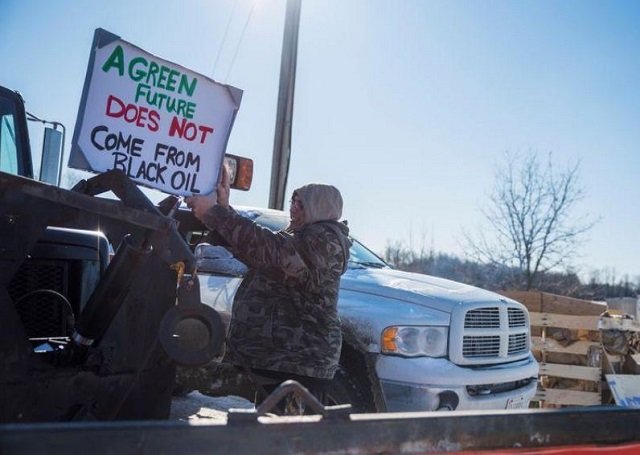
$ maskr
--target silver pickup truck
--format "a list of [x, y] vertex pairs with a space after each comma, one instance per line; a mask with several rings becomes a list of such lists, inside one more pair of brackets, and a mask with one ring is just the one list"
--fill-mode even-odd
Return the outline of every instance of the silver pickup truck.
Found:
[[[489, 410], [527, 407], [536, 390], [538, 365], [530, 351], [530, 328], [528, 312], [523, 305], [500, 295], [456, 282], [425, 275], [394, 270], [354, 238], [348, 270], [342, 277], [338, 308], [343, 332], [343, 346], [339, 368], [334, 380], [337, 390], [346, 395], [356, 410], [371, 412], [429, 411], [442, 410]], [[247, 268], [221, 246], [203, 245], [197, 249], [200, 255], [199, 270], [202, 300], [221, 314], [224, 321], [229, 319], [234, 295]], [[255, 208], [236, 208], [241, 214], [274, 231], [284, 228], [289, 221], [286, 212]]]

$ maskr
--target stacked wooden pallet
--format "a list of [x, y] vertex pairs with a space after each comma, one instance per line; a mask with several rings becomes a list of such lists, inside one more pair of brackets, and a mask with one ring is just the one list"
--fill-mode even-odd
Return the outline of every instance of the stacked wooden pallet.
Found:
[[534, 399], [540, 403], [540, 407], [580, 406], [597, 405], [602, 403], [602, 360], [603, 356], [598, 325], [599, 315], [606, 310], [606, 303], [588, 301], [541, 292], [526, 291], [504, 291], [503, 294], [524, 304], [529, 310], [531, 323], [533, 351], [540, 364], [538, 391]]

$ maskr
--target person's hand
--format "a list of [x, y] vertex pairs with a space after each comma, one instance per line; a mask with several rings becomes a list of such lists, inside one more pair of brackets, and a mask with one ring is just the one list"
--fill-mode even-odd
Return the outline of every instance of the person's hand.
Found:
[[227, 208], [229, 205], [230, 183], [229, 178], [229, 173], [227, 167], [223, 165], [221, 179], [217, 186], [217, 203], [222, 207]]
[[229, 200], [230, 188], [229, 175], [227, 167], [223, 165], [222, 170], [221, 179], [217, 186], [216, 192], [200, 196], [193, 196], [185, 198], [185, 201], [187, 205], [193, 212], [196, 217], [201, 220], [205, 213], [211, 209], [216, 204], [224, 208], [229, 207]]
[[188, 197], [184, 199], [187, 205], [192, 211], [195, 216], [202, 221], [203, 216], [217, 203], [217, 196], [215, 192], [213, 192], [207, 195], [195, 196]]

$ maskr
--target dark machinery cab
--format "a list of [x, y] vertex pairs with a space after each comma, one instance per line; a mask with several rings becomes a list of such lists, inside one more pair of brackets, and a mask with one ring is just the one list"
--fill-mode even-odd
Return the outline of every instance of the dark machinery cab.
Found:
[[[48, 227], [9, 282], [7, 289], [29, 339], [34, 339], [34, 344], [42, 345], [39, 340], [71, 336], [75, 318], [83, 307], [108, 265], [109, 245], [106, 236], [99, 232], [64, 228]], [[24, 104], [19, 94], [0, 86], [0, 171], [29, 178], [33, 177], [32, 160]]]
[[[178, 232], [174, 221], [163, 215], [126, 176], [116, 173], [106, 173], [81, 182], [71, 191], [34, 180], [26, 114], [22, 97], [13, 91], [0, 87], [0, 359], [0, 422], [27, 422], [68, 420], [153, 419], [168, 417], [175, 374], [175, 363], [165, 352], [159, 341], [160, 326], [166, 314], [176, 306], [178, 283], [174, 263], [189, 271], [195, 263], [192, 253]], [[60, 166], [61, 148], [55, 155], [43, 158], [40, 175], [51, 162]], [[107, 191], [113, 191], [120, 201], [93, 197]], [[118, 250], [111, 261], [109, 242]]]

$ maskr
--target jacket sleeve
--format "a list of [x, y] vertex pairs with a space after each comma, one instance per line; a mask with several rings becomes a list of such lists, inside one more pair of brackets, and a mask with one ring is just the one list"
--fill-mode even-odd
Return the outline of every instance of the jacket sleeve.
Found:
[[260, 227], [252, 221], [241, 216], [231, 209], [214, 206], [205, 216], [203, 220], [208, 227], [217, 231], [228, 243], [235, 256], [251, 268], [260, 269], [274, 278], [290, 284], [304, 285], [311, 288], [322, 287], [328, 279], [334, 280], [341, 275], [344, 256], [338, 240], [333, 233], [320, 229], [316, 232], [311, 232], [305, 235], [295, 236], [283, 233], [275, 233], [268, 229]]

